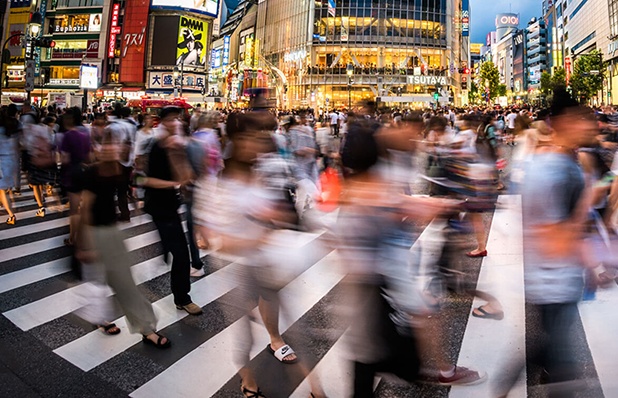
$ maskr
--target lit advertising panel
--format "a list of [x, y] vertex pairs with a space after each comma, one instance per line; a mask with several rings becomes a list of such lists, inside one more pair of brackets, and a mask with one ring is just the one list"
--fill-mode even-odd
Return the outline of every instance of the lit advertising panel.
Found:
[[146, 37], [150, 0], [134, 0], [126, 3], [126, 8], [125, 13], [133, 17], [124, 20], [122, 35], [122, 42], [120, 54], [121, 59], [119, 72], [120, 76], [120, 81], [127, 83], [143, 83], [144, 81]]
[[205, 67], [208, 32], [208, 22], [186, 17], [181, 15], [179, 24], [177, 44], [176, 65], [195, 66]]
[[89, 65], [81, 65], [80, 70], [80, 88], [87, 89], [98, 89], [98, 67]]
[[189, 11], [204, 14], [216, 18], [218, 14], [219, 4], [219, 0], [152, 0], [152, 8], [161, 9], [173, 9]]

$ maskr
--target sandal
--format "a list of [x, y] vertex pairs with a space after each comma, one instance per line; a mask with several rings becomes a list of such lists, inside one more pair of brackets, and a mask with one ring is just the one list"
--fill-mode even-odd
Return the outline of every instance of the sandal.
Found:
[[295, 353], [293, 349], [289, 345], [285, 344], [276, 351], [272, 348], [270, 344], [268, 344], [267, 349], [276, 359], [283, 363], [288, 364], [294, 364], [298, 362], [298, 357], [292, 360], [285, 360], [285, 358]]
[[502, 320], [504, 317], [504, 313], [503, 311], [499, 311], [494, 313], [490, 313], [486, 311], [482, 306], [479, 307], [475, 309], [481, 313], [482, 314], [478, 314], [473, 311], [472, 316], [479, 318], [487, 319]]
[[[160, 349], [164, 349], [170, 347], [171, 345], [171, 341], [167, 338], [161, 335], [157, 334], [158, 338], [156, 342], [155, 342], [150, 339], [145, 335], [143, 335], [142, 342], [148, 345], [151, 345], [155, 347]], [[164, 343], [162, 343], [162, 339], [164, 339], [168, 340]]]
[[120, 333], [121, 329], [117, 327], [118, 326], [114, 323], [108, 323], [110, 324], [102, 325], [96, 325], [97, 328], [102, 330], [103, 333], [109, 335], [116, 335]]
[[259, 388], [255, 391], [250, 390], [241, 385], [241, 391], [244, 396], [248, 398], [266, 398], [265, 396]]
[[7, 219], [6, 224], [11, 225], [15, 225], [16, 219], [15, 215], [11, 216]]

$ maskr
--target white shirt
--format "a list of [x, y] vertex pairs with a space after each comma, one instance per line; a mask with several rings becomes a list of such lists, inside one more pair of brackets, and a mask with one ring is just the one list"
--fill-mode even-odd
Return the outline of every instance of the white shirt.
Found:
[[331, 125], [335, 125], [338, 124], [339, 115], [336, 113], [334, 112], [330, 114]]
[[515, 120], [517, 116], [517, 114], [515, 113], [509, 113], [505, 118], [507, 125], [508, 128], [510, 129], [514, 129], [515, 127]]

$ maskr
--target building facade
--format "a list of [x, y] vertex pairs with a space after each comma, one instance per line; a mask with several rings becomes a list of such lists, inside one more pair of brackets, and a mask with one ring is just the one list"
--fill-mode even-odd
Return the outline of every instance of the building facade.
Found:
[[525, 47], [526, 57], [525, 57], [527, 73], [526, 78], [526, 87], [529, 92], [540, 89], [540, 84], [541, 74], [548, 70], [548, 60], [547, 31], [544, 20], [535, 18], [529, 22], [525, 30]]
[[260, 44], [261, 55], [260, 65], [273, 71], [272, 77], [282, 89], [280, 107], [344, 108], [363, 99], [378, 99], [391, 105], [426, 106], [434, 101], [436, 91], [441, 103], [460, 101], [460, 77], [458, 71], [469, 64], [469, 51], [465, 45], [469, 28], [469, 8], [466, 1], [456, 0], [394, 0], [390, 1], [346, 0], [334, 3], [327, 0], [306, 1], [259, 0], [257, 14], [256, 39]]

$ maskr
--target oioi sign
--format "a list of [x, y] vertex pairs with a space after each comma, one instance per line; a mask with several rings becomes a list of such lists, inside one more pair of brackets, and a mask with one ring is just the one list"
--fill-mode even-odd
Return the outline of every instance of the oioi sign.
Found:
[[507, 27], [517, 27], [519, 24], [519, 18], [518, 14], [508, 13], [502, 13], [504, 14], [499, 14], [496, 16], [496, 20], [495, 22], [496, 28]]

